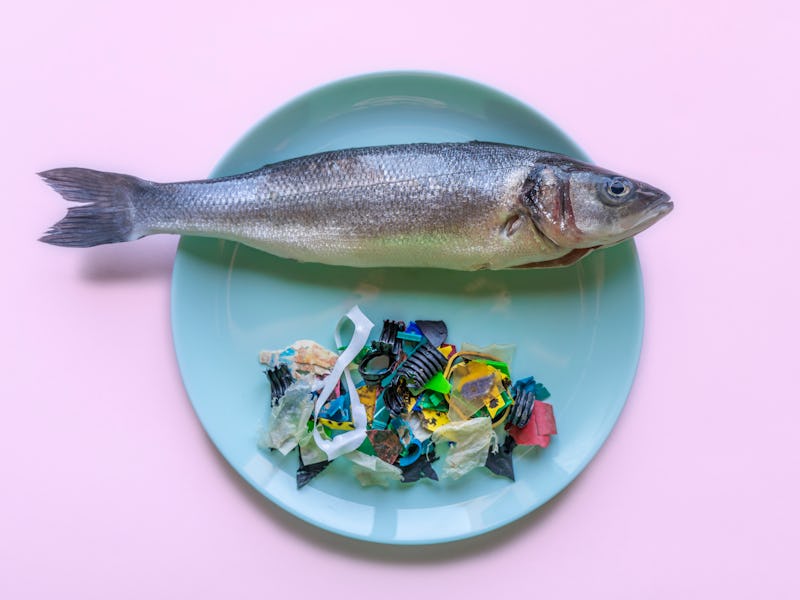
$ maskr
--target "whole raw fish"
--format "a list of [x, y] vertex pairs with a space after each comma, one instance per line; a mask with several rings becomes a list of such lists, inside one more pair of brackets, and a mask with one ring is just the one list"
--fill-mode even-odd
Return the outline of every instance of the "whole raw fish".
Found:
[[484, 142], [380, 146], [326, 152], [270, 164], [250, 173], [208, 180], [160, 184], [125, 175], [75, 168], [54, 169], [39, 174], [66, 199], [78, 203], [40, 239], [54, 245], [81, 247], [132, 240], [158, 233], [210, 236], [237, 241], [279, 256], [303, 261], [360, 267], [391, 266], [432, 267], [466, 270], [570, 265], [594, 249], [613, 245], [649, 227], [673, 208], [668, 196], [657, 188], [565, 156], [529, 148]]

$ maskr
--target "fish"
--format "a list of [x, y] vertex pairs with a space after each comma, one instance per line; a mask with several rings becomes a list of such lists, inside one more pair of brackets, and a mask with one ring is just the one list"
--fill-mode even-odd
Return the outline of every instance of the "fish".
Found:
[[323, 152], [276, 162], [240, 175], [174, 183], [156, 183], [132, 176], [73, 167], [49, 170], [38, 174], [65, 199], [76, 204], [39, 239], [56, 246], [85, 247], [129, 241], [156, 234], [207, 236], [234, 241], [290, 260], [356, 267], [427, 267], [469, 271], [570, 266], [595, 250], [617, 244], [650, 227], [674, 208], [668, 194], [648, 184], [564, 155], [532, 148], [490, 142], [477, 141], [456, 143], [420, 143], [354, 148]]

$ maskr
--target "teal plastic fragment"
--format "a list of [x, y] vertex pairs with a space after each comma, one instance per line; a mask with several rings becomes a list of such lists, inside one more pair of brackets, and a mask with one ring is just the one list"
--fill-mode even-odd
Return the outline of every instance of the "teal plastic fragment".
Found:
[[406, 332], [398, 332], [397, 338], [402, 340], [417, 343], [417, 344], [423, 341], [423, 336], [418, 334]]
[[544, 400], [550, 397], [551, 395], [547, 388], [542, 384], [537, 382], [535, 386], [535, 390], [534, 395], [537, 400]]
[[390, 412], [383, 402], [383, 391], [377, 396], [371, 428], [384, 430], [387, 429], [389, 421], [391, 417]]

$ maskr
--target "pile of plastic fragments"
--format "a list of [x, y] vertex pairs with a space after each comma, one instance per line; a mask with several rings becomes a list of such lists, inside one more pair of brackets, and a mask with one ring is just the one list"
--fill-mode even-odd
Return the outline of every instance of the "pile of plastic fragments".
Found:
[[[544, 401], [551, 394], [531, 376], [512, 383], [509, 367], [514, 348], [509, 346], [474, 347], [466, 344], [459, 348], [447, 341], [447, 327], [443, 321], [418, 320], [407, 323], [385, 319], [379, 339], [368, 341], [373, 325], [356, 306], [341, 321], [335, 335], [339, 355], [309, 340], [300, 340], [284, 350], [261, 352], [260, 359], [266, 366], [271, 389], [269, 422], [259, 441], [260, 447], [287, 454], [299, 446], [298, 488], [303, 487], [339, 456], [350, 460], [361, 485], [388, 485], [390, 481], [414, 482], [423, 478], [440, 479], [431, 464], [443, 455], [442, 476], [458, 478], [479, 466], [499, 475], [514, 479], [512, 452], [517, 445], [547, 447], [556, 429], [552, 406]], [[352, 320], [356, 330], [347, 347], [341, 347], [340, 330], [346, 319]]]

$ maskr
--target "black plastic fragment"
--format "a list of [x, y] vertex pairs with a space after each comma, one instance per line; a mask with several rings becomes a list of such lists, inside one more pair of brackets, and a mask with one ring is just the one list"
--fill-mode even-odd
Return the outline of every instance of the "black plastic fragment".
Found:
[[270, 384], [271, 392], [271, 402], [273, 406], [276, 406], [281, 398], [285, 395], [287, 388], [295, 381], [287, 365], [282, 363], [277, 366], [265, 371]]
[[359, 365], [359, 372], [365, 382], [369, 385], [377, 385], [394, 370], [402, 349], [402, 341], [398, 339], [397, 334], [405, 329], [405, 323], [401, 321], [384, 320], [383, 328], [379, 339], [372, 342], [372, 350], [365, 355]]
[[363, 380], [369, 385], [377, 385], [386, 377], [391, 374], [396, 364], [397, 356], [390, 350], [382, 348], [375, 348], [365, 356], [360, 363], [358, 369]]
[[372, 343], [373, 347], [377, 349], [384, 348], [392, 351], [398, 357], [402, 349], [402, 341], [398, 339], [397, 334], [405, 329], [405, 323], [402, 321], [384, 320], [383, 327], [378, 341]]
[[296, 475], [297, 490], [303, 487], [306, 485], [314, 478], [327, 468], [331, 461], [323, 461], [307, 465], [303, 463], [301, 452], [298, 452], [299, 466]]
[[514, 403], [511, 407], [507, 423], [515, 426], [521, 429], [527, 425], [533, 410], [534, 394], [526, 391], [517, 395]]
[[485, 465], [489, 470], [497, 475], [509, 478], [513, 481], [515, 481], [512, 457], [513, 449], [518, 445], [511, 435], [507, 435], [502, 445], [494, 452], [490, 450]]
[[405, 383], [401, 381], [396, 381], [384, 389], [383, 394], [383, 403], [393, 416], [401, 414], [405, 409], [405, 395], [406, 397]]
[[448, 333], [447, 327], [444, 321], [438, 320], [416, 320], [415, 323], [422, 333], [433, 346], [437, 347], [441, 345], [446, 341]]
[[514, 399], [514, 403], [510, 410], [507, 423], [515, 426], [521, 429], [526, 426], [532, 414], [534, 401], [537, 399], [537, 382], [531, 377], [515, 382], [511, 389], [511, 394]]
[[441, 352], [428, 341], [415, 350], [397, 370], [397, 375], [401, 378], [412, 381], [417, 387], [422, 387], [432, 379], [436, 373], [443, 371], [447, 364], [447, 360]]
[[404, 483], [412, 483], [426, 477], [436, 481], [439, 480], [438, 475], [430, 464], [439, 458], [436, 456], [429, 458], [427, 454], [423, 453], [414, 463], [404, 467], [400, 467], [402, 471], [401, 480]]

